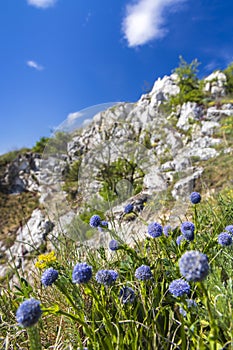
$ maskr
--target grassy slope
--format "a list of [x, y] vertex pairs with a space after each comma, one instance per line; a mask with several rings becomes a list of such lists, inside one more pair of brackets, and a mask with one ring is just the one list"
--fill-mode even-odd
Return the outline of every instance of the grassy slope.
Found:
[[[7, 247], [11, 246], [14, 241], [16, 232], [19, 227], [25, 224], [30, 217], [32, 212], [39, 204], [38, 199], [38, 195], [34, 193], [29, 192], [25, 192], [21, 194], [13, 195], [7, 193], [6, 189], [1, 186], [0, 187], [0, 241], [4, 241], [4, 245]], [[2, 177], [5, 171], [7, 165], [12, 161], [19, 155], [29, 151], [29, 149], [21, 149], [19, 150], [10, 152], [0, 156], [0, 178]]]

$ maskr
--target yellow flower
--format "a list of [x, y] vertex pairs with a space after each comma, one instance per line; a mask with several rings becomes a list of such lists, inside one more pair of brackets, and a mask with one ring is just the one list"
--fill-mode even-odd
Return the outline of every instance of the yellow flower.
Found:
[[46, 268], [47, 266], [51, 266], [53, 262], [57, 261], [54, 250], [49, 253], [47, 254], [42, 254], [38, 256], [38, 259], [35, 265], [37, 268], [42, 269]]

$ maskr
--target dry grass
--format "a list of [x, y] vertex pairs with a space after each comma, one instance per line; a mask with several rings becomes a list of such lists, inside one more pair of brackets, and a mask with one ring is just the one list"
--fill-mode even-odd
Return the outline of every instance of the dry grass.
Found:
[[24, 225], [30, 217], [34, 209], [39, 206], [38, 197], [37, 193], [25, 192], [18, 194], [6, 194], [0, 192], [0, 241], [4, 241], [4, 245], [9, 248], [13, 243], [15, 238], [15, 234], [18, 228]]

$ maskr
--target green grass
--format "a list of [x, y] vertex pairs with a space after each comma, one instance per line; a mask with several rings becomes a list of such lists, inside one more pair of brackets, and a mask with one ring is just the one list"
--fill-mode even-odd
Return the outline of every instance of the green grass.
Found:
[[[190, 203], [185, 219], [195, 222], [195, 238], [193, 242], [185, 241], [178, 247], [175, 240], [180, 233], [180, 227], [176, 228], [169, 237], [163, 236], [153, 239], [136, 240], [133, 248], [122, 242], [121, 249], [109, 254], [108, 248], [91, 249], [66, 237], [62, 238], [55, 250], [56, 261], [47, 259], [47, 267], [52, 266], [59, 271], [59, 279], [50, 287], [45, 288], [40, 284], [41, 269], [35, 267], [31, 272], [33, 279], [30, 285], [27, 281], [27, 275], [20, 273], [21, 278], [19, 286], [2, 288], [0, 296], [1, 333], [0, 342], [2, 348], [8, 343], [8, 349], [29, 349], [29, 331], [18, 326], [15, 319], [15, 312], [22, 301], [30, 297], [40, 300], [44, 312], [37, 326], [40, 334], [43, 349], [78, 349], [84, 346], [90, 349], [133, 349], [231, 349], [233, 345], [233, 270], [232, 244], [229, 248], [220, 246], [217, 241], [218, 234], [223, 231], [226, 225], [233, 224], [233, 188], [227, 188], [218, 195], [203, 201], [195, 207]], [[188, 308], [186, 300], [187, 296], [175, 298], [168, 291], [169, 284], [175, 279], [180, 278], [179, 259], [186, 251], [194, 249], [204, 253], [209, 257], [210, 273], [203, 282], [190, 282], [191, 290], [189, 297], [197, 302], [197, 307]], [[75, 285], [72, 281], [72, 269], [79, 262], [87, 262], [93, 268], [93, 278], [86, 284]], [[119, 276], [115, 283], [108, 287], [98, 284], [95, 279], [95, 273], [101, 269], [111, 269], [117, 271]], [[120, 289], [126, 285], [134, 289], [137, 299], [131, 304], [123, 304], [119, 298]], [[153, 279], [142, 282], [136, 279], [134, 275], [136, 269], [143, 264], [149, 265], [153, 275]], [[118, 231], [106, 229], [105, 234], [117, 238]], [[186, 318], [179, 312], [180, 306], [187, 312]]]

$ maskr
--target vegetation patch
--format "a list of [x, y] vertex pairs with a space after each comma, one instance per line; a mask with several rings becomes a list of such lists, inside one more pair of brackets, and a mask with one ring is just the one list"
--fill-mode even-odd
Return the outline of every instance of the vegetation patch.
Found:
[[[19, 284], [11, 288], [7, 286], [2, 288], [0, 297], [1, 334], [0, 343], [3, 348], [6, 340], [11, 348], [36, 350], [53, 348], [66, 349], [127, 349], [211, 349], [232, 348], [233, 313], [233, 285], [232, 236], [233, 194], [231, 189], [226, 189], [218, 195], [194, 205], [190, 202], [186, 222], [175, 228], [162, 226], [160, 222], [144, 222], [147, 234], [144, 239], [137, 241], [131, 247], [119, 236], [112, 222], [104, 230], [107, 237], [112, 240], [108, 247], [90, 248], [66, 237], [61, 237], [57, 248], [52, 252], [39, 256], [35, 262], [34, 279], [30, 284], [26, 275], [19, 277]], [[95, 230], [99, 228], [97, 220]], [[15, 273], [22, 275], [18, 269]]]

